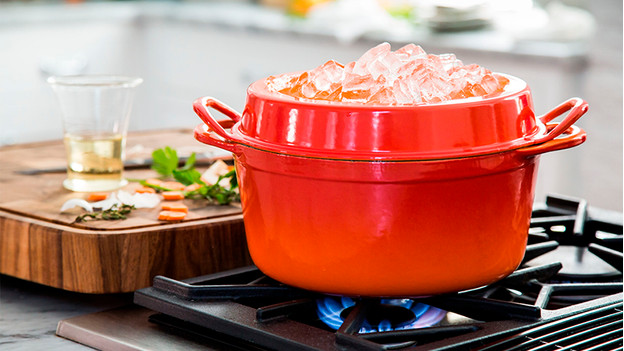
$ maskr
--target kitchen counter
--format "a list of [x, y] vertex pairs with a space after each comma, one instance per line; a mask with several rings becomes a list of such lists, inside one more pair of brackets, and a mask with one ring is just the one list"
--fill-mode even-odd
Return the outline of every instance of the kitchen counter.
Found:
[[60, 320], [126, 305], [132, 303], [133, 293], [123, 294], [95, 295], [74, 293], [33, 283], [0, 274], [0, 350], [62, 350], [66, 351], [79, 350], [92, 350], [90, 348], [55, 335], [57, 324]]
[[[148, 321], [148, 317], [155, 312], [133, 304], [133, 293], [98, 295], [74, 293], [29, 282], [0, 274], [0, 349], [4, 351], [28, 351], [32, 350], [67, 351], [94, 350], [90, 347], [71, 340], [81, 340], [101, 350], [139, 350], [162, 351], [178, 350], [191, 351], [231, 351], [231, 345], [212, 339], [195, 340], [166, 330]], [[66, 335], [68, 339], [56, 335], [59, 321], [63, 321], [63, 328], [59, 335]]]

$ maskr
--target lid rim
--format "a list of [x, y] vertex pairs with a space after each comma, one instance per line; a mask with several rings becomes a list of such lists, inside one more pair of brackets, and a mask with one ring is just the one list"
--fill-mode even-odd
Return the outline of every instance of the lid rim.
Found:
[[234, 142], [239, 145], [252, 148], [257, 150], [289, 156], [344, 161], [382, 161], [387, 162], [398, 161], [439, 161], [491, 155], [507, 152], [533, 145], [536, 139], [546, 134], [548, 130], [544, 124], [538, 124], [533, 132], [513, 140], [497, 143], [466, 148], [459, 150], [415, 151], [401, 151], [345, 150], [319, 149], [307, 148], [295, 145], [277, 144], [255, 139], [240, 132], [240, 122], [237, 122], [231, 129], [236, 138]]

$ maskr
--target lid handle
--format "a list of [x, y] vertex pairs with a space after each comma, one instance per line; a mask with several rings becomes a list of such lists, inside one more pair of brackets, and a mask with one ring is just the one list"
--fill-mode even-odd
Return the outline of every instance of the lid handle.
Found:
[[[582, 129], [573, 125], [578, 119], [588, 111], [588, 105], [586, 101], [576, 97], [570, 99], [559, 105], [538, 119], [546, 125], [547, 133], [541, 137], [534, 139], [530, 146], [524, 147], [515, 151], [522, 156], [530, 156], [568, 148], [579, 145], [586, 140], [586, 132]], [[565, 113], [569, 112], [560, 123], [548, 123]]]
[[580, 98], [574, 97], [562, 103], [544, 115], [539, 117], [539, 120], [546, 125], [551, 121], [569, 111], [565, 118], [553, 128], [545, 135], [534, 140], [534, 144], [546, 142], [553, 139], [562, 134], [567, 130], [583, 115], [588, 111], [588, 106], [587, 102]]
[[[238, 146], [241, 140], [232, 134], [226, 131], [225, 128], [230, 128], [241, 119], [241, 115], [236, 111], [218, 100], [211, 97], [202, 97], [194, 101], [193, 106], [194, 111], [205, 123], [197, 126], [194, 131], [194, 138], [203, 143], [221, 148], [232, 152], [237, 153], [239, 148]], [[230, 118], [217, 121], [210, 113], [209, 108], [213, 108]], [[222, 138], [216, 138], [213, 134], [216, 134]]]

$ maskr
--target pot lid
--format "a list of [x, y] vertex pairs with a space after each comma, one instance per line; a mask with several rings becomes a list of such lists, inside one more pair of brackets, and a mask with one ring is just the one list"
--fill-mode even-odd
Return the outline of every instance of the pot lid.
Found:
[[502, 92], [485, 96], [446, 101], [440, 103], [390, 106], [386, 105], [366, 105], [354, 103], [302, 100], [282, 94], [269, 91], [265, 80], [256, 81], [248, 88], [246, 108], [241, 119], [232, 129], [232, 134], [244, 145], [268, 151], [300, 156], [355, 160], [387, 159], [408, 160], [444, 159], [496, 153], [530, 145], [535, 138], [546, 133], [546, 126], [535, 117], [529, 86], [519, 78], [504, 75], [510, 82]]

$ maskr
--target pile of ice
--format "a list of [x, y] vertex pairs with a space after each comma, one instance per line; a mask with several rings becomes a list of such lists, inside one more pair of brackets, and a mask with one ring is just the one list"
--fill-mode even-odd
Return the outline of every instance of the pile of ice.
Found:
[[452, 54], [432, 55], [425, 52], [420, 46], [409, 44], [393, 52], [389, 43], [383, 43], [366, 52], [356, 61], [344, 65], [332, 60], [312, 70], [299, 74], [286, 74], [269, 77], [267, 81], [268, 88], [272, 91], [302, 99], [321, 100], [339, 102], [354, 102], [367, 104], [402, 105], [425, 103], [434, 103], [449, 100], [480, 96], [502, 91], [509, 80], [475, 64], [465, 65]]

